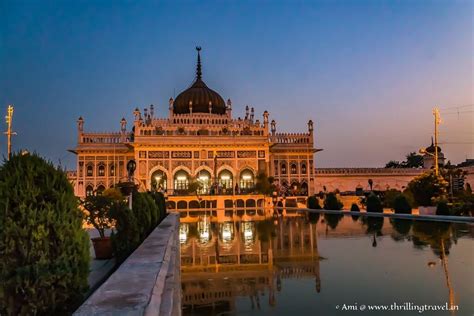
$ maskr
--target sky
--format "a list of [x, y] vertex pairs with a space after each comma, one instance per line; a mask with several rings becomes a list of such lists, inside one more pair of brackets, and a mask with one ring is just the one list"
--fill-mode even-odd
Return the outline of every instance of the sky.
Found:
[[[244, 116], [245, 105], [255, 106], [257, 118], [267, 109], [277, 124], [277, 132], [306, 132], [308, 119], [315, 121], [315, 145], [324, 150], [316, 154], [316, 167], [382, 167], [388, 160], [403, 160], [407, 153], [429, 145], [434, 128], [433, 107], [441, 107], [440, 141], [443, 152], [454, 164], [474, 157], [474, 33], [472, 1], [386, 1], [382, 0], [366, 1], [160, 1], [0, 1], [0, 109], [3, 117], [8, 104], [14, 104], [14, 148], [35, 151], [69, 169], [75, 168], [75, 156], [66, 150], [75, 147], [77, 140], [76, 120], [80, 115], [85, 119], [85, 131], [119, 131], [121, 117], [126, 117], [131, 128], [133, 109], [154, 104], [158, 115], [167, 116], [168, 99], [188, 87], [194, 79], [197, 45], [202, 46], [203, 80], [225, 99], [232, 98], [234, 116]], [[6, 137], [0, 137], [0, 156], [6, 155]], [[1, 129], [7, 128], [3, 119]]]

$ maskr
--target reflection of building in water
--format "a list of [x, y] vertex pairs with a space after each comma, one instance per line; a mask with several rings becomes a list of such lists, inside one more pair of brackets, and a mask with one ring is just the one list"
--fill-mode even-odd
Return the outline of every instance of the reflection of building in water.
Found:
[[[307, 223], [303, 218], [294, 218], [276, 220], [237, 222], [210, 223], [210, 239], [205, 243], [200, 243], [200, 236], [207, 231], [204, 225], [193, 223], [181, 223], [180, 232], [188, 232], [185, 238], [181, 238], [181, 258], [183, 297], [182, 299], [184, 310], [197, 306], [210, 305], [214, 306], [214, 312], [220, 308], [227, 310], [233, 310], [236, 297], [249, 297], [252, 308], [259, 308], [261, 304], [276, 305], [275, 292], [282, 289], [282, 280], [289, 278], [315, 278], [315, 292], [321, 291], [316, 224]], [[260, 302], [263, 293], [268, 293], [268, 302]]]

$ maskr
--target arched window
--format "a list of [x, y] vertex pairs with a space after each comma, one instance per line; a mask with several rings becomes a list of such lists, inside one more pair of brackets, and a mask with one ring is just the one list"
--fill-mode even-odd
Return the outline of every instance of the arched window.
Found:
[[178, 191], [183, 191], [188, 189], [189, 183], [189, 176], [187, 172], [183, 170], [180, 170], [176, 172], [174, 176], [174, 190], [180, 192]]
[[246, 169], [242, 171], [240, 177], [240, 185], [241, 189], [253, 189], [254, 187], [254, 175], [252, 171], [248, 169]]
[[92, 185], [88, 185], [86, 188], [86, 196], [90, 196], [93, 195], [93, 187]]
[[232, 173], [228, 170], [225, 169], [221, 171], [218, 176], [219, 184], [222, 188], [224, 190], [232, 190], [233, 188], [233, 177]]
[[105, 176], [105, 166], [102, 164], [101, 163], [98, 167], [98, 176]]
[[109, 170], [110, 176], [115, 176], [115, 165], [113, 164], [111, 164]]
[[274, 174], [275, 176], [279, 174], [278, 165], [278, 161], [275, 160], [274, 163]]
[[294, 164], [291, 164], [291, 174], [297, 174], [297, 168], [296, 164], [292, 163]]
[[210, 191], [209, 190], [211, 183], [211, 175], [209, 171], [205, 170], [200, 170], [197, 175], [197, 180], [199, 181], [200, 185], [200, 187], [198, 191], [199, 194], [206, 194]]
[[167, 174], [160, 170], [157, 170], [152, 174], [151, 179], [151, 188], [156, 190], [160, 191], [167, 188]]
[[304, 163], [302, 163], [301, 166], [301, 172], [302, 174], [306, 174], [307, 172], [306, 164]]
[[283, 163], [281, 165], [281, 173], [282, 175], [286, 175], [287, 174], [287, 170], [286, 165], [287, 164]]
[[86, 175], [89, 176], [93, 176], [93, 166], [94, 165], [91, 164], [87, 165], [86, 170]]
[[99, 185], [97, 188], [97, 194], [100, 195], [101, 195], [104, 190], [105, 190], [105, 186], [103, 185]]

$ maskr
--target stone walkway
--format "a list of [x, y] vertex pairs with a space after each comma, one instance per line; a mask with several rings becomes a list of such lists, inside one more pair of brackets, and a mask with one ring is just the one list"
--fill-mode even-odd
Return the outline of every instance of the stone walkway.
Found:
[[[92, 293], [95, 289], [103, 283], [113, 270], [115, 265], [115, 258], [104, 260], [99, 260], [95, 259], [95, 255], [93, 246], [90, 240], [90, 256], [91, 260], [90, 265], [90, 271], [88, 279], [89, 289], [87, 296]], [[96, 229], [92, 228], [85, 228], [91, 238], [99, 237], [99, 234]], [[110, 236], [110, 230], [105, 234]]]

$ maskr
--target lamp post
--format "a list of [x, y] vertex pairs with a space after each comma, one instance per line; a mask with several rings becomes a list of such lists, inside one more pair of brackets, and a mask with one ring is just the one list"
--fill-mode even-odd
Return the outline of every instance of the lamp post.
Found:
[[7, 131], [3, 133], [7, 136], [7, 153], [8, 161], [11, 157], [11, 150], [12, 146], [11, 141], [11, 136], [17, 135], [16, 132], [12, 132], [11, 128], [13, 115], [14, 109], [12, 105], [9, 105], [7, 109], [7, 116], [5, 116], [6, 121], [7, 125]]

